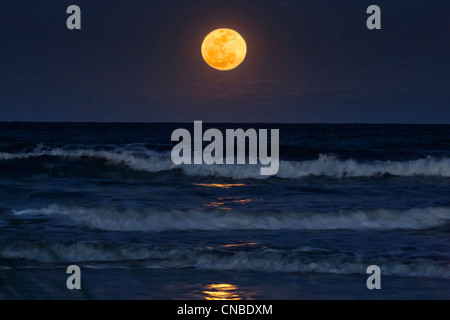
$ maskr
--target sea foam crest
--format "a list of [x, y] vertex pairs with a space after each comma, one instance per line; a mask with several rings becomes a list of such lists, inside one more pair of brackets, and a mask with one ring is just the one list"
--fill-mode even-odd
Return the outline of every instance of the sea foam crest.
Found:
[[[212, 176], [236, 179], [266, 179], [270, 177], [260, 175], [260, 165], [205, 165], [174, 165], [168, 153], [162, 153], [142, 148], [138, 151], [126, 147], [109, 150], [79, 149], [49, 148], [40, 147], [31, 152], [15, 153], [0, 153], [0, 160], [16, 160], [45, 157], [72, 158], [94, 158], [104, 160], [107, 164], [122, 165], [132, 170], [154, 173], [164, 171], [168, 171], [177, 169], [189, 176]], [[361, 162], [351, 159], [341, 160], [334, 156], [321, 154], [316, 160], [294, 161], [280, 161], [280, 167], [276, 177], [287, 179], [292, 179], [313, 176], [321, 176], [341, 178], [348, 177], [373, 177], [389, 175], [410, 177], [411, 176], [431, 176], [450, 177], [450, 159], [429, 157], [405, 161], [383, 161]]]
[[69, 158], [94, 158], [104, 160], [108, 163], [116, 165], [124, 165], [133, 170], [151, 172], [157, 172], [171, 170], [176, 167], [166, 153], [160, 153], [150, 150], [140, 148], [139, 150], [123, 148], [118, 148], [111, 150], [77, 149], [47, 148], [44, 146], [40, 146], [31, 152], [15, 153], [0, 153], [0, 160], [16, 160], [45, 157], [52, 157], [64, 159]]
[[[177, 268], [193, 268], [205, 270], [219, 270], [267, 272], [294, 272], [317, 273], [350, 274], [365, 274], [367, 264], [343, 254], [336, 252], [328, 254], [318, 254], [313, 250], [283, 250], [267, 249], [259, 251], [239, 251], [235, 252], [204, 248], [190, 248], [111, 244], [80, 242], [70, 244], [19, 241], [0, 245], [0, 259], [25, 259], [30, 261], [28, 267], [40, 267], [40, 264], [34, 265], [33, 261], [49, 263], [84, 263], [86, 267], [105, 268], [135, 268], [135, 267], [172, 269]], [[422, 259], [417, 259], [406, 263], [401, 261], [377, 262], [385, 275], [411, 277], [443, 278], [450, 279], [450, 264], [443, 262], [429, 261]]]
[[390, 230], [397, 229], [412, 230], [427, 229], [447, 225], [450, 221], [450, 208], [444, 207], [413, 208], [405, 210], [394, 209], [344, 210], [333, 212], [257, 212], [235, 211], [229, 212], [192, 210], [186, 211], [174, 210], [160, 211], [162, 210], [132, 208], [122, 209], [111, 207], [86, 208], [80, 207], [64, 207], [55, 204], [43, 209], [13, 210], [14, 214], [18, 216], [49, 215], [64, 216], [82, 226], [94, 229], [113, 231], [136, 231], [157, 232], [175, 230], [180, 231], [203, 230], [337, 230], [341, 229], [358, 230]]

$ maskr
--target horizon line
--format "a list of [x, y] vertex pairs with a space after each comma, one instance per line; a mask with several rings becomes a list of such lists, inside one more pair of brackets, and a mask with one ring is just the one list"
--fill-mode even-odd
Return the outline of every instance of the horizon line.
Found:
[[185, 124], [194, 123], [194, 121], [202, 121], [203, 123], [220, 124], [276, 124], [297, 125], [295, 124], [304, 125], [450, 125], [450, 123], [428, 123], [406, 122], [243, 122], [231, 121], [227, 122], [211, 121], [196, 120], [190, 121], [148, 121], [34, 121], [24, 120], [4, 121], [0, 120], [0, 123], [4, 124], [25, 123], [33, 123], [38, 124], [40, 123], [47, 124], [117, 124]]

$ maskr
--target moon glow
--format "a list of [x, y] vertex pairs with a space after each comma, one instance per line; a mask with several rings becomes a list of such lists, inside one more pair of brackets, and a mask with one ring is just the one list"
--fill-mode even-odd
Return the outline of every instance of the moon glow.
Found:
[[201, 50], [203, 58], [208, 65], [218, 70], [224, 71], [233, 69], [242, 63], [245, 58], [247, 50], [246, 42], [240, 34], [233, 30], [224, 28], [222, 29], [218, 29], [213, 31], [207, 35], [203, 42]]

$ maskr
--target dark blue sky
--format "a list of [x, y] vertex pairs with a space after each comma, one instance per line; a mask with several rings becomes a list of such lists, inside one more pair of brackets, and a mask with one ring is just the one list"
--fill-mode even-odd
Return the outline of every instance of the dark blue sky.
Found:
[[[188, 121], [199, 120], [217, 122], [289, 122], [450, 123], [450, 0], [423, 1], [347, 0], [229, 0], [225, 1], [205, 0], [166, 1], [136, 0], [78, 0], [2, 1], [0, 8], [0, 121]], [[210, 31], [222, 27], [235, 29], [247, 40], [248, 52], [245, 62], [233, 71], [221, 72], [207, 66], [200, 53], [201, 41]], [[66, 27], [66, 8], [72, 4], [79, 5], [82, 12], [82, 31], [69, 31]], [[372, 4], [380, 5], [382, 13], [382, 30], [371, 31], [366, 28], [366, 8]]]

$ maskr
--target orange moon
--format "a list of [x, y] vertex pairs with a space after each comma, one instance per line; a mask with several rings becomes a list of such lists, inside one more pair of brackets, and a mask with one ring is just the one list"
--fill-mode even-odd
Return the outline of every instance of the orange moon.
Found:
[[218, 70], [224, 71], [233, 69], [240, 65], [245, 58], [247, 51], [247, 46], [245, 41], [239, 33], [230, 29], [221, 28], [213, 31], [207, 35], [203, 42], [201, 50], [203, 58], [208, 65]]

